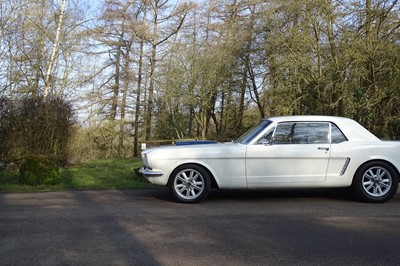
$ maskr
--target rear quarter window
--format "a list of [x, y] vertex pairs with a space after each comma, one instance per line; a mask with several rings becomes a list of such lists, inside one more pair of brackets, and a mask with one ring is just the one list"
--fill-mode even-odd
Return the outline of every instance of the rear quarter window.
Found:
[[335, 124], [331, 124], [331, 142], [332, 144], [336, 144], [344, 142], [348, 140], [344, 134], [342, 132]]

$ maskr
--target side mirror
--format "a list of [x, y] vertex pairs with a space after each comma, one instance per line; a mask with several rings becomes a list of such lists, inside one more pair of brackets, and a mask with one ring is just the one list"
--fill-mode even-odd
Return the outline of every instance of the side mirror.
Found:
[[273, 139], [262, 138], [262, 139], [257, 142], [257, 144], [265, 145], [265, 146], [269, 145], [273, 145]]

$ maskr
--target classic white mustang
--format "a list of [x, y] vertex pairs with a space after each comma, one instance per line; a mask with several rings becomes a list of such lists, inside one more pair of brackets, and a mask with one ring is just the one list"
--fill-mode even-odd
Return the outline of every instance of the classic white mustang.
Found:
[[400, 166], [400, 142], [381, 141], [366, 129], [353, 120], [346, 118], [323, 116], [290, 116], [288, 117], [274, 117], [262, 121], [232, 143], [219, 143], [207, 141], [185, 142], [172, 146], [149, 149], [142, 152], [144, 167], [139, 171], [152, 183], [167, 187], [177, 201], [190, 203], [197, 202], [205, 198], [212, 187], [220, 189], [313, 188], [329, 188], [350, 187], [361, 200], [368, 202], [384, 202], [392, 198], [398, 189]]

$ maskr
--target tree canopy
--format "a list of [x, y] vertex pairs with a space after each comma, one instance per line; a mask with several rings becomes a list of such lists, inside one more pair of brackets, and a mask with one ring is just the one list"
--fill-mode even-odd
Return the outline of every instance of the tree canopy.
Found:
[[400, 139], [400, 4], [398, 0], [314, 0], [231, 0], [183, 1], [161, 0], [100, 0], [91, 7], [83, 0], [0, 0], [0, 96], [13, 100], [26, 96], [35, 98], [55, 96], [70, 100], [79, 114], [82, 147], [90, 142], [91, 146], [81, 152], [88, 152], [94, 148], [103, 156], [123, 156], [138, 155], [138, 143], [151, 140], [191, 138], [229, 140], [239, 135], [250, 126], [267, 116], [314, 114], [342, 116], [354, 118], [382, 139]]

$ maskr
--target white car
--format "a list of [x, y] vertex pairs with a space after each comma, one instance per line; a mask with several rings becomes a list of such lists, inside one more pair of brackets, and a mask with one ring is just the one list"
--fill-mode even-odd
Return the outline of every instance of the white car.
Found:
[[238, 139], [230, 143], [219, 143], [208, 141], [186, 142], [171, 146], [149, 149], [142, 152], [144, 167], [139, 171], [152, 183], [167, 187], [177, 201], [189, 203], [198, 202], [207, 196], [211, 188], [224, 189], [317, 188], [335, 188], [350, 187], [360, 200], [368, 202], [384, 202], [392, 198], [398, 189], [400, 165], [400, 142], [382, 141], [354, 120], [346, 118], [323, 116], [288, 116], [286, 117], [273, 117], [262, 121]]

